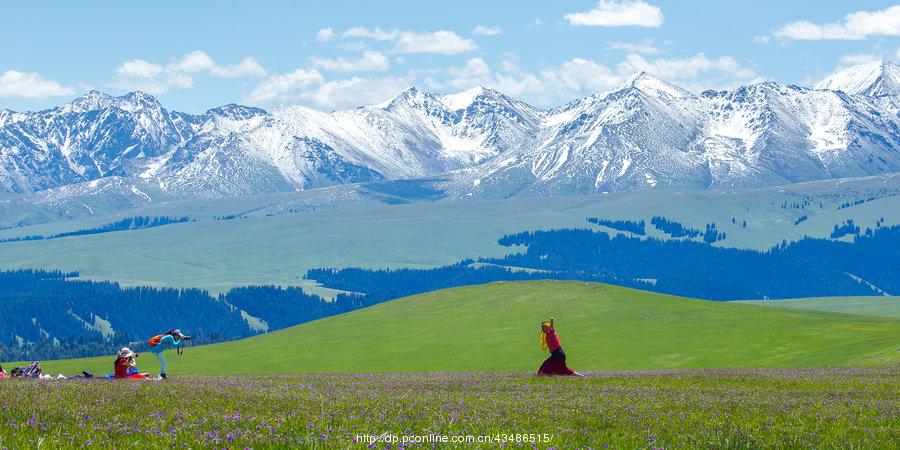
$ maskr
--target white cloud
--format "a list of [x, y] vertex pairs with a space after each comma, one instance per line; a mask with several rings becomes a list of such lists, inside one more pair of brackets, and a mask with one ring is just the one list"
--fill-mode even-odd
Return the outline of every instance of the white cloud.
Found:
[[321, 73], [315, 70], [298, 69], [287, 74], [271, 75], [258, 86], [246, 99], [248, 103], [264, 106], [287, 105], [303, 105], [325, 110], [340, 109], [379, 103], [393, 96], [415, 83], [413, 77], [392, 77], [370, 78], [353, 77], [345, 79], [325, 80]]
[[397, 50], [401, 53], [426, 53], [455, 54], [473, 50], [477, 47], [473, 41], [469, 39], [464, 38], [451, 31], [441, 30], [433, 33], [402, 33], [397, 41]]
[[316, 57], [311, 58], [311, 66], [325, 70], [341, 72], [368, 71], [386, 71], [391, 67], [388, 59], [384, 54], [374, 51], [365, 51], [360, 57], [354, 60], [350, 60], [343, 58], [332, 59]]
[[246, 57], [239, 63], [234, 65], [224, 66], [216, 65], [210, 69], [210, 74], [214, 76], [222, 78], [255, 77], [262, 77], [267, 75], [267, 71], [252, 57]]
[[277, 74], [269, 76], [252, 91], [248, 98], [251, 103], [262, 104], [267, 104], [284, 103], [283, 99], [290, 93], [295, 92], [304, 92], [313, 87], [320, 85], [324, 82], [324, 78], [321, 73], [315, 70], [310, 70], [299, 69], [285, 74]]
[[533, 18], [526, 26], [527, 28], [531, 28], [536, 27], [543, 25], [543, 21], [539, 18]]
[[753, 41], [754, 42], [762, 44], [766, 44], [770, 43], [771, 39], [769, 36], [754, 36]]
[[608, 45], [610, 49], [623, 51], [629, 53], [634, 53], [650, 55], [660, 53], [661, 49], [654, 45], [653, 41], [650, 38], [639, 42], [612, 42]]
[[7, 70], [0, 74], [0, 97], [40, 98], [57, 96], [70, 95], [74, 93], [74, 89], [70, 87], [64, 86], [53, 80], [44, 79], [38, 73], [30, 72], [23, 72], [15, 70]]
[[206, 73], [217, 78], [260, 77], [266, 76], [267, 72], [256, 60], [250, 57], [245, 58], [237, 64], [224, 66], [216, 63], [209, 55], [204, 52], [198, 50], [187, 54], [165, 66], [139, 59], [125, 62], [116, 68], [116, 78], [113, 84], [117, 87], [130, 90], [141, 90], [154, 94], [160, 94], [173, 89], [185, 89], [193, 87], [193, 74]]
[[604, 26], [608, 27], [619, 26], [637, 26], [654, 28], [663, 25], [664, 17], [660, 8], [640, 0], [625, 0], [621, 1], [609, 0], [599, 0], [596, 7], [592, 10], [566, 14], [565, 18], [571, 25], [582, 26]]
[[865, 54], [849, 54], [841, 56], [838, 61], [839, 67], [845, 67], [873, 62], [882, 59], [880, 55], [869, 53]]
[[334, 80], [324, 83], [308, 96], [312, 105], [325, 109], [343, 109], [363, 105], [374, 105], [389, 99], [413, 84], [413, 80], [405, 77], [386, 77], [369, 79], [357, 77], [353, 77], [348, 79]]
[[692, 57], [648, 60], [639, 55], [628, 55], [623, 61], [618, 64], [616, 69], [619, 74], [626, 76], [641, 71], [646, 71], [681, 87], [695, 92], [699, 92], [707, 89], [730, 89], [743, 85], [763, 81], [753, 70], [741, 65], [731, 57], [708, 58], [705, 54], [700, 53]]
[[133, 77], [146, 77], [146, 78], [159, 76], [163, 70], [160, 65], [141, 60], [138, 59], [126, 62], [119, 66], [116, 71], [119, 75]]
[[169, 65], [166, 70], [191, 74], [192, 73], [207, 72], [214, 76], [221, 78], [232, 78], [248, 76], [266, 76], [266, 71], [253, 57], [246, 57], [239, 63], [234, 65], [224, 66], [219, 65], [214, 62], [211, 57], [204, 52], [198, 50], [185, 55], [181, 59]]
[[502, 34], [502, 29], [497, 26], [489, 26], [479, 25], [474, 28], [471, 32], [473, 34], [491, 36], [493, 36]]
[[370, 29], [363, 27], [356, 27], [345, 30], [341, 36], [345, 38], [362, 38], [380, 41], [389, 41], [395, 43], [394, 52], [403, 54], [422, 53], [454, 54], [471, 51], [477, 48], [476, 44], [470, 39], [464, 38], [452, 31], [440, 30], [433, 32], [419, 32], [395, 29], [389, 30], [383, 30], [379, 28]]
[[329, 27], [323, 28], [318, 31], [316, 36], [316, 40], [322, 42], [327, 42], [332, 40], [335, 36], [333, 29]]
[[482, 58], [472, 58], [462, 67], [451, 67], [441, 73], [443, 78], [433, 75], [424, 81], [430, 89], [447, 90], [463, 90], [478, 86], [490, 87], [540, 106], [554, 106], [577, 98], [608, 91], [617, 87], [638, 71], [645, 70], [686, 89], [698, 92], [708, 89], [727, 89], [763, 80], [754, 71], [742, 66], [731, 57], [709, 58], [702, 53], [686, 58], [665, 58], [649, 59], [637, 54], [631, 54], [613, 67], [583, 58], [574, 58], [558, 65], [542, 68], [535, 72], [522, 71], [513, 61], [504, 61], [499, 72], [491, 70]]
[[860, 11], [848, 14], [841, 21], [822, 24], [817, 24], [804, 20], [789, 23], [776, 30], [773, 35], [781, 38], [797, 40], [861, 40], [873, 36], [900, 36], [900, 5], [895, 5], [879, 11]]
[[373, 29], [369, 29], [364, 27], [354, 27], [344, 31], [341, 36], [345, 38], [351, 37], [371, 39], [379, 41], [395, 41], [399, 35], [400, 31], [396, 29], [387, 31], [381, 29], [377, 27]]

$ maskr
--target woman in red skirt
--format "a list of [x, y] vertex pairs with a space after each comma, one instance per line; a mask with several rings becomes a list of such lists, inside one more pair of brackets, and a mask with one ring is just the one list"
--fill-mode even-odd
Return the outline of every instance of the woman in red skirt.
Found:
[[558, 336], [554, 327], [554, 318], [550, 317], [549, 322], [541, 322], [541, 331], [540, 342], [542, 349], [550, 351], [550, 357], [545, 360], [538, 371], [538, 375], [545, 375], [552, 376], [556, 375], [569, 376], [582, 376], [566, 365], [566, 356], [563, 350]]

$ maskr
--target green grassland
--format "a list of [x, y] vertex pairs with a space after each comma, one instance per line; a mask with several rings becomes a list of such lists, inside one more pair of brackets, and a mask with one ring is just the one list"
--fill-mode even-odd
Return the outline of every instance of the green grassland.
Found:
[[[401, 439], [445, 437], [435, 448], [896, 448], [898, 421], [895, 402], [900, 392], [900, 366], [883, 367], [799, 370], [716, 370], [589, 374], [587, 378], [552, 379], [509, 373], [250, 376], [185, 376], [163, 382], [0, 380], [0, 448], [256, 448], [432, 448], [431, 444], [406, 445]], [[361, 435], [383, 436], [391, 441], [368, 445]], [[494, 439], [480, 443], [450, 442], [450, 438]]]
[[[170, 374], [233, 374], [520, 371], [533, 372], [547, 355], [538, 347], [539, 321], [553, 315], [572, 368], [589, 371], [706, 368], [775, 368], [880, 365], [900, 363], [900, 320], [893, 318], [689, 299], [594, 283], [539, 281], [535, 282], [496, 283], [450, 289], [395, 300], [361, 310], [238, 341], [186, 349], [181, 357], [169, 352]], [[112, 357], [45, 362], [45, 372], [71, 374], [85, 370], [105, 374], [112, 369]], [[148, 353], [138, 358], [141, 371], [158, 372], [158, 363]]]
[[754, 304], [788, 308], [849, 313], [854, 314], [900, 318], [900, 297], [893, 296], [881, 296], [879, 297], [830, 297], [775, 300], [757, 300], [737, 301], [741, 303]]
[[[649, 236], [666, 237], [649, 225], [649, 218], [659, 214], [701, 229], [709, 222], [715, 222], [728, 238], [716, 245], [765, 249], [782, 241], [811, 236], [827, 236], [835, 224], [851, 218], [861, 227], [872, 226], [882, 216], [886, 225], [897, 224], [900, 214], [900, 184], [898, 175], [860, 179], [826, 181], [750, 190], [689, 192], [658, 191], [557, 198], [516, 198], [501, 200], [443, 201], [390, 205], [365, 202], [345, 207], [301, 207], [314, 202], [316, 192], [284, 193], [235, 199], [161, 203], [121, 213], [0, 231], [0, 238], [36, 234], [49, 234], [100, 225], [124, 216], [143, 215], [190, 216], [198, 221], [163, 227], [50, 240], [0, 244], [0, 269], [39, 268], [79, 271], [87, 278], [113, 280], [128, 285], [199, 287], [218, 293], [234, 286], [253, 284], [303, 285], [302, 275], [311, 267], [433, 267], [469, 258], [502, 256], [511, 250], [496, 243], [503, 234], [538, 229], [585, 227], [614, 232], [585, 222], [586, 216], [647, 221]], [[877, 199], [839, 210], [840, 204], [873, 197]], [[212, 219], [227, 214], [244, 214], [246, 218], [224, 221]], [[317, 194], [322, 197], [332, 191], [324, 189]], [[808, 220], [794, 224], [804, 214]]]

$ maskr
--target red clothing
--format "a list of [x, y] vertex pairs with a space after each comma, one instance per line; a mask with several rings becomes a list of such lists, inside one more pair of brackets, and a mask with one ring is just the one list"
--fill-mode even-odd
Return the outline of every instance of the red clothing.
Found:
[[551, 353], [555, 351], [561, 347], [561, 344], [555, 330], [551, 328], [546, 334], [546, 341], [548, 349]]
[[119, 358], [115, 360], [114, 371], [114, 375], [113, 379], [145, 379], [146, 377], [140, 374], [136, 374], [128, 375], [127, 372], [130, 367], [128, 358]]
[[575, 371], [567, 366], [566, 361], [566, 355], [560, 348], [558, 351], [551, 353], [551, 355], [540, 367], [538, 371], [538, 375], [542, 375], [557, 376], [555, 375], [571, 376], [575, 375]]

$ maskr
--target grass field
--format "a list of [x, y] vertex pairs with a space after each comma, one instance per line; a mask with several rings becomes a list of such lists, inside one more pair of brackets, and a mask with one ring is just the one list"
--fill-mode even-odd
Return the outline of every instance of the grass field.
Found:
[[[899, 420], [896, 401], [900, 394], [900, 366], [854, 369], [683, 371], [675, 372], [593, 373], [582, 379], [548, 379], [519, 374], [318, 375], [276, 377], [194, 376], [158, 382], [0, 380], [0, 448], [323, 448], [432, 448], [431, 444], [406, 445], [402, 439], [447, 439], [435, 448], [802, 448], [897, 448]], [[379, 436], [388, 441], [369, 445], [364, 436]], [[449, 440], [484, 439], [490, 443], [460, 443]]]
[[[638, 370], [696, 368], [787, 368], [891, 364], [900, 362], [900, 319], [688, 299], [600, 284], [576, 282], [540, 281], [534, 282], [499, 283], [451, 289], [409, 297], [244, 340], [187, 349], [183, 356], [169, 355], [170, 374], [250, 374], [339, 372], [362, 373], [392, 372], [535, 371], [547, 354], [538, 345], [539, 321], [553, 314], [571, 367], [577, 370]], [[86, 370], [99, 374], [111, 371], [112, 357], [78, 360], [45, 362], [45, 372], [71, 374]], [[158, 372], [157, 360], [148, 354], [138, 358], [141, 371]]]
[[[119, 215], [162, 215], [195, 217], [199, 221], [150, 229], [48, 240], [0, 244], [0, 269], [41, 268], [77, 271], [92, 279], [108, 279], [131, 285], [198, 287], [219, 293], [233, 286], [253, 284], [298, 285], [306, 271], [313, 267], [433, 267], [469, 258], [502, 256], [510, 250], [496, 244], [501, 235], [529, 230], [574, 227], [610, 230], [586, 223], [587, 216], [647, 221], [650, 236], [665, 237], [648, 224], [651, 217], [659, 214], [700, 229], [712, 221], [729, 237], [717, 245], [766, 249], [782, 241], [811, 236], [828, 236], [834, 225], [850, 218], [864, 228], [883, 216], [889, 226], [900, 221], [900, 196], [880, 197], [900, 190], [900, 176], [881, 178], [825, 181], [745, 191], [670, 192], [662, 191], [555, 198], [523, 198], [384, 205], [368, 204], [289, 212], [309, 202], [313, 191], [256, 196], [249, 199], [209, 200], [160, 204], [123, 212]], [[0, 238], [36, 234], [43, 235], [97, 226], [116, 219], [111, 215], [0, 231]], [[214, 222], [212, 216], [245, 213], [248, 218]], [[878, 199], [840, 210], [840, 204], [878, 195]], [[809, 218], [795, 225], [801, 215]], [[805, 205], [798, 209], [784, 205]]]
[[883, 297], [832, 297], [774, 300], [760, 300], [738, 301], [742, 303], [764, 305], [778, 307], [825, 311], [867, 315], [900, 318], [900, 297]]

